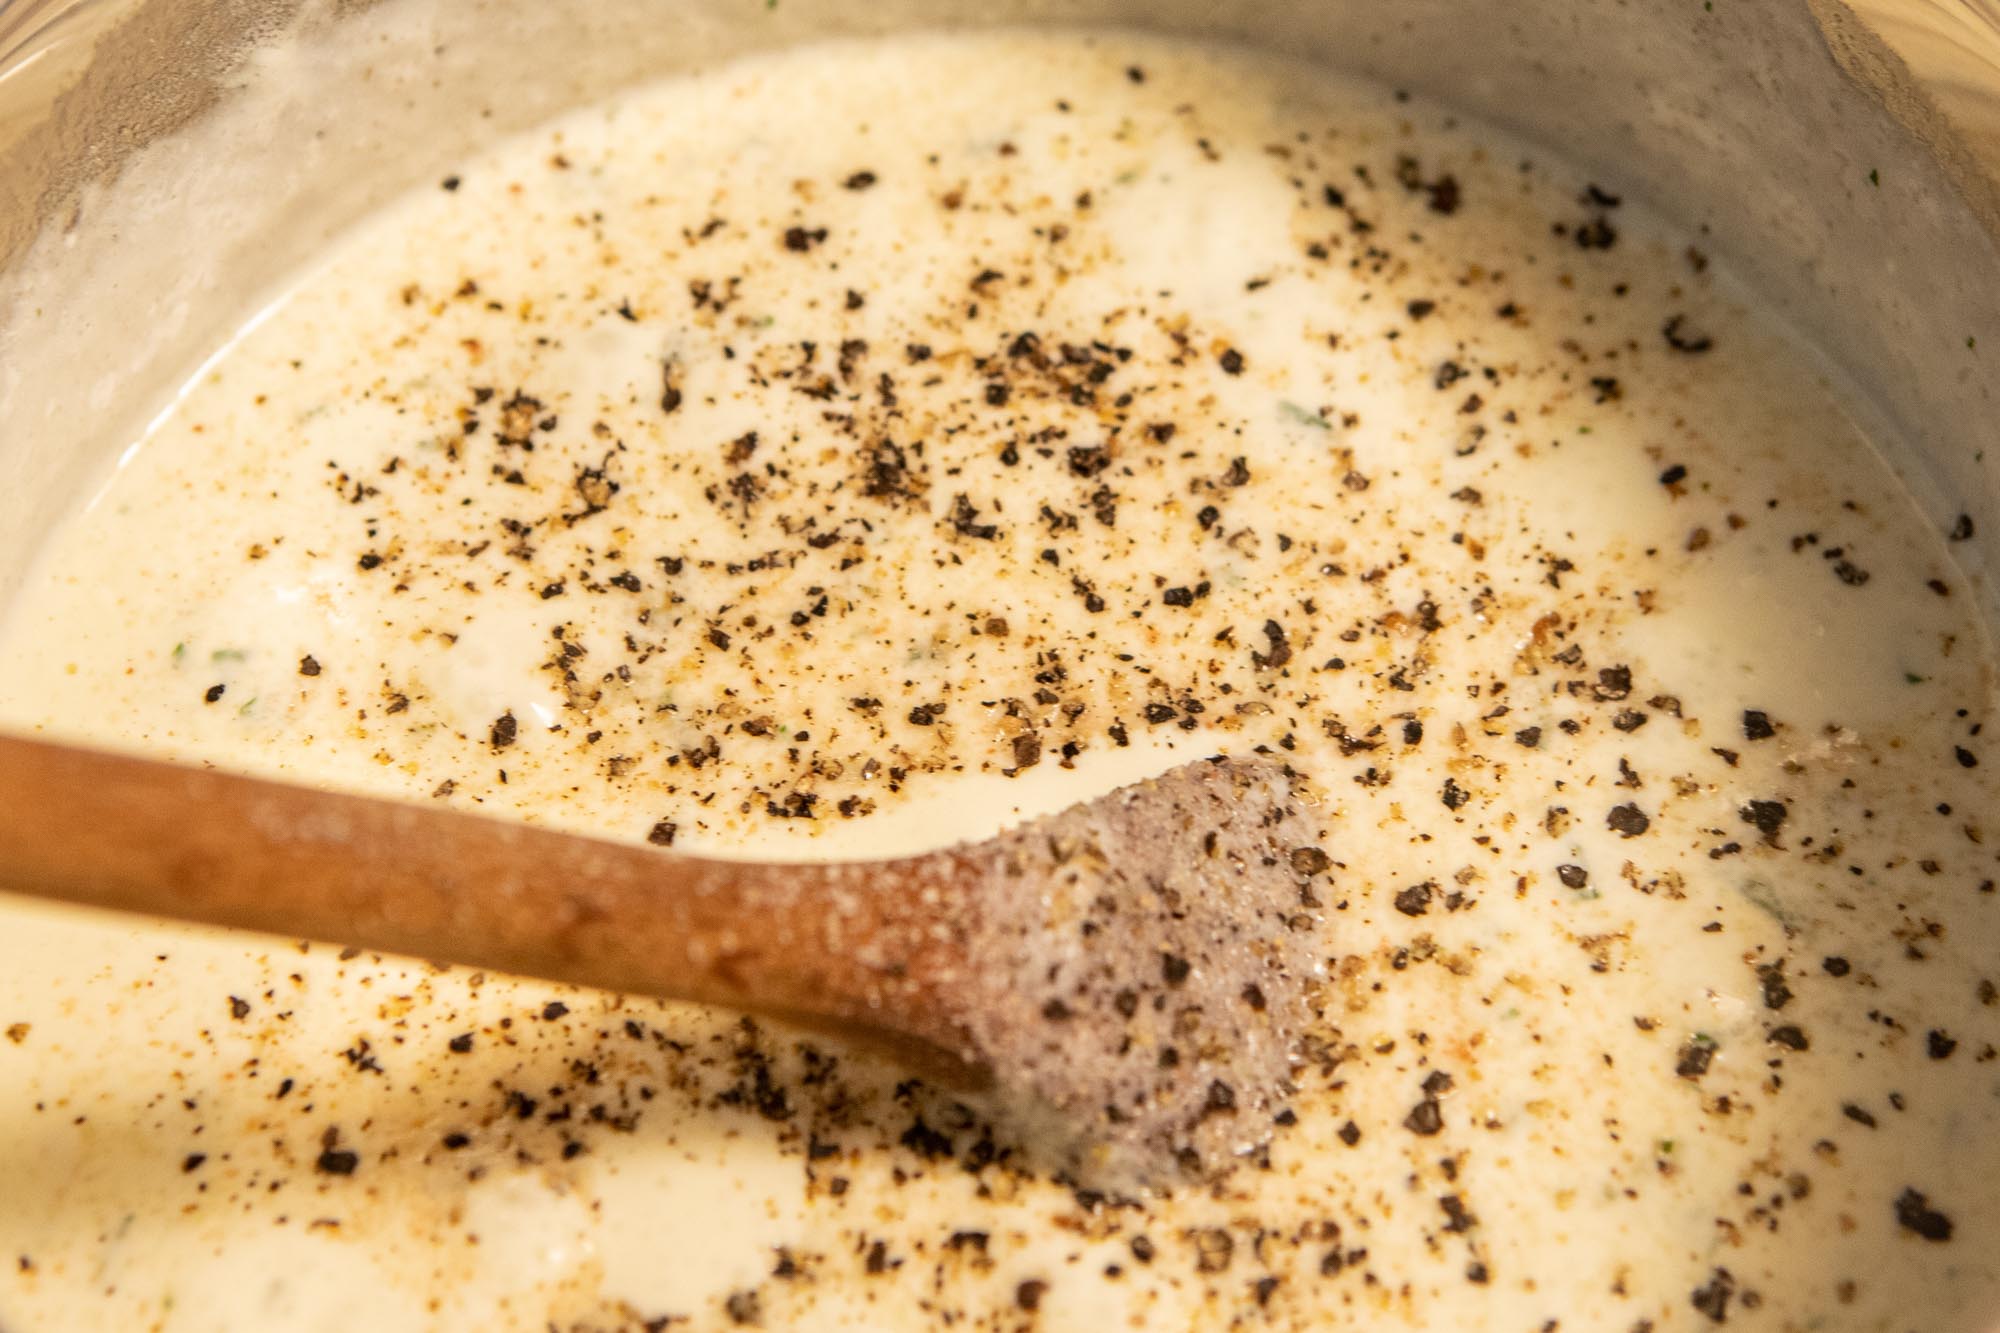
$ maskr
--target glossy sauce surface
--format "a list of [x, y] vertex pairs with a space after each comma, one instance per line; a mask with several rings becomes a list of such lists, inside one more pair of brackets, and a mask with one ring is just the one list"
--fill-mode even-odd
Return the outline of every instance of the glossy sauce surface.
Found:
[[56, 544], [0, 629], [0, 719], [56, 735], [687, 848], [765, 856], [873, 856], [973, 837], [1203, 753], [1270, 747], [1310, 779], [1332, 864], [1314, 873], [1331, 975], [1292, 1111], [1269, 1152], [1214, 1189], [1105, 1200], [1014, 1169], [1007, 1128], [866, 1058], [729, 1016], [380, 959], [9, 905], [0, 937], [0, 1326], [63, 1327], [110, 1310], [160, 1328], [726, 1325], [961, 1326], [1705, 1327], [1977, 1329], [1999, 1307], [2000, 970], [1986, 745], [1994, 666], [1972, 593], [1821, 365], [1689, 236], [1608, 182], [1431, 105], [1277, 60], [1134, 37], [1017, 34], [810, 48], [639, 91], [497, 149], [371, 221], [219, 352]]

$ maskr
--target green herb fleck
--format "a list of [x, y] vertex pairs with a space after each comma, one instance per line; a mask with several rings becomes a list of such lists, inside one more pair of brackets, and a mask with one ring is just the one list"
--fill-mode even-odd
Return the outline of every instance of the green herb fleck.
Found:
[[1868, 176], [1871, 186], [1879, 188], [1879, 173], [1877, 169], [1871, 168]]
[[1747, 879], [1738, 884], [1739, 891], [1746, 901], [1757, 907], [1787, 929], [1794, 928], [1796, 922], [1780, 901], [1776, 893], [1768, 883], [1758, 879]]
[[1331, 424], [1324, 416], [1289, 400], [1280, 400], [1279, 407], [1283, 416], [1300, 424], [1322, 430], [1331, 430]]

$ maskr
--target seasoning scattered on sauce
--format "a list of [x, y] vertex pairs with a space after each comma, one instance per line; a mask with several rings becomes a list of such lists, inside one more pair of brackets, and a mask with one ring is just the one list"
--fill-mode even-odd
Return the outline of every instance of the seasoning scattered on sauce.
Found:
[[[194, 383], [93, 509], [59, 537], [0, 633], [0, 717], [69, 736], [704, 852], [883, 855], [977, 835], [1203, 753], [1269, 751], [1304, 775], [1319, 826], [1291, 860], [1321, 925], [1329, 978], [1289, 1104], [1245, 1140], [1268, 1143], [1217, 1185], [1127, 1200], [1036, 1172], [1020, 1126], [902, 1069], [777, 1024], [362, 954], [11, 908], [0, 941], [0, 1251], [0, 1321], [60, 1325], [66, 1313], [247, 1328], [338, 1302], [378, 1327], [729, 1325], [1309, 1324], [1351, 1328], [1957, 1327], [2000, 1302], [2000, 1206], [1999, 973], [1975, 945], [1995, 930], [1990, 652], [1947, 546], [1975, 533], [1919, 515], [1856, 428], [1848, 399], [1633, 182], [1598, 178], [1422, 101], [1272, 60], [1131, 36], [990, 35], [807, 49], [632, 93], [467, 162], [364, 226]], [[1223, 1122], [1256, 1109], [1219, 1084], [1205, 1110]], [[1154, 995], [1188, 983], [1190, 961], [1164, 955]]]

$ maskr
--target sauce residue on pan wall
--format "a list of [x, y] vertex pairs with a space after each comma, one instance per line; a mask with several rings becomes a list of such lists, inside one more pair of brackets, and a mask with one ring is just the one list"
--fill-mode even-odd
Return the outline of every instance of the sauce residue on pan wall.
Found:
[[381, 958], [8, 905], [0, 938], [0, 1324], [182, 1328], [840, 1326], [1709, 1327], [1970, 1329], [2000, 1305], [2000, 1077], [1990, 650], [1949, 542], [1920, 517], [1811, 352], [1759, 314], [1701, 239], [1543, 153], [1423, 102], [1280, 61], [1129, 36], [1007, 35], [808, 48], [637, 92], [495, 149], [366, 224], [209, 364], [43, 562], [0, 634], [0, 718], [62, 736], [712, 853], [869, 857], [986, 833], [1202, 753], [1270, 748], [1308, 776], [1324, 831], [1325, 1009], [1272, 1148], [1212, 1189], [1121, 1201], [1020, 1172], [1006, 1128], [872, 1060], [736, 1017]]

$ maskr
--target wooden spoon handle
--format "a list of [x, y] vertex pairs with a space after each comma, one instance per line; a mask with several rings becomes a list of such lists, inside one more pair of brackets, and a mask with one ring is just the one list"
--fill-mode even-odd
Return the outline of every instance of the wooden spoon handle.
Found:
[[924, 984], [956, 946], [953, 853], [886, 863], [780, 865], [690, 857], [413, 805], [321, 791], [195, 768], [0, 735], [0, 889], [91, 905], [346, 944], [582, 984], [754, 1010], [881, 1043], [884, 1028], [956, 1050], [958, 1030]]

